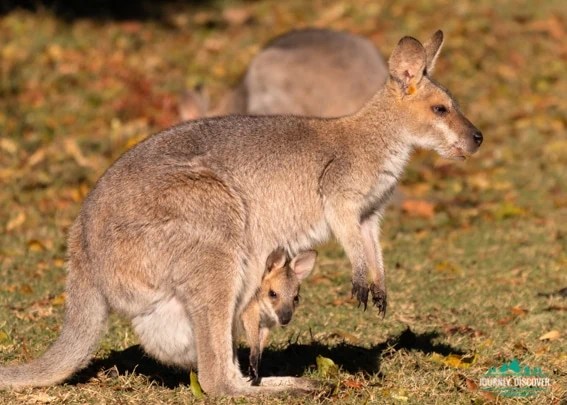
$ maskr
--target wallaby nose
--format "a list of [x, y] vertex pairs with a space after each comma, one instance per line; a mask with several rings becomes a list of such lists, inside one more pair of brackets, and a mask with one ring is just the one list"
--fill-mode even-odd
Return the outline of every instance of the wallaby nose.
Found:
[[477, 146], [479, 146], [481, 145], [483, 141], [483, 137], [482, 133], [478, 130], [475, 130], [473, 134], [473, 139]]

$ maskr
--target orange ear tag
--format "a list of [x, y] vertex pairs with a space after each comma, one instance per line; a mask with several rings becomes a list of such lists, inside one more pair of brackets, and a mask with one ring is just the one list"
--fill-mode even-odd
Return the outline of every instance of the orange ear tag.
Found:
[[406, 93], [407, 95], [411, 95], [415, 93], [416, 89], [416, 87], [412, 84], [413, 85], [409, 85], [406, 91]]

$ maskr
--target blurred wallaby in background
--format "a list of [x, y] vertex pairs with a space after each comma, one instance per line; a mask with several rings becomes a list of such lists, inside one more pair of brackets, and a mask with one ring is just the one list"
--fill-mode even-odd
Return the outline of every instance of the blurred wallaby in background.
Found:
[[205, 91], [201, 89], [186, 92], [179, 106], [180, 116], [184, 121], [205, 116], [214, 116], [234, 114], [268, 115], [281, 114], [324, 117], [337, 117], [351, 114], [359, 110], [386, 81], [388, 74], [386, 62], [370, 40], [356, 35], [324, 29], [305, 29], [290, 32], [274, 39], [253, 59], [240, 83], [228, 94], [224, 97], [216, 108], [208, 110], [208, 98]]

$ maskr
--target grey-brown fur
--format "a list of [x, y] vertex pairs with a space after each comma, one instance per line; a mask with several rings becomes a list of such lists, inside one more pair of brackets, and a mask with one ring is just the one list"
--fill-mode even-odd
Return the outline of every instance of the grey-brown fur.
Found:
[[337, 117], [351, 114], [359, 110], [385, 82], [388, 76], [387, 64], [372, 42], [365, 38], [352, 34], [324, 29], [303, 29], [289, 32], [274, 39], [252, 60], [240, 83], [224, 97], [215, 109], [207, 112], [207, 97], [198, 91], [187, 92], [181, 104], [181, 117], [186, 120], [206, 116], [215, 116], [233, 114], [270, 115], [279, 114], [291, 114], [305, 116], [328, 117]]
[[383, 197], [399, 179], [414, 147], [430, 148], [447, 158], [463, 159], [478, 150], [483, 136], [462, 114], [447, 93], [428, 78], [443, 38], [438, 31], [425, 47], [409, 36], [402, 39], [389, 58], [390, 81], [355, 115], [334, 119], [309, 118], [292, 116], [232, 116], [187, 122], [156, 134], [124, 154], [103, 175], [84, 202], [81, 212], [70, 230], [66, 314], [61, 336], [43, 356], [29, 364], [0, 368], [0, 386], [13, 387], [46, 385], [60, 382], [87, 363], [111, 308], [130, 319], [146, 351], [164, 362], [189, 368], [198, 366], [200, 384], [210, 395], [250, 395], [306, 386], [298, 379], [263, 379], [261, 387], [251, 386], [242, 376], [233, 354], [233, 333], [237, 320], [261, 283], [265, 260], [276, 246], [283, 246], [291, 255], [307, 249], [335, 235], [343, 247], [353, 267], [352, 292], [365, 306], [370, 292], [374, 305], [383, 313], [387, 305], [383, 262], [378, 236]]

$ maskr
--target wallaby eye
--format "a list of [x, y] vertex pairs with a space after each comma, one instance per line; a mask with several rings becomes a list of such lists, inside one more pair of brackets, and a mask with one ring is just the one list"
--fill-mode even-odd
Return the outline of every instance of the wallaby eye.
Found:
[[299, 303], [299, 295], [297, 295], [293, 298], [295, 299], [293, 300], [295, 304]]
[[277, 298], [277, 293], [274, 291], [270, 289], [269, 292], [269, 297], [273, 299]]
[[448, 109], [446, 106], [442, 105], [435, 105], [431, 107], [431, 108], [434, 113], [439, 116], [443, 116], [447, 114], [448, 113]]

